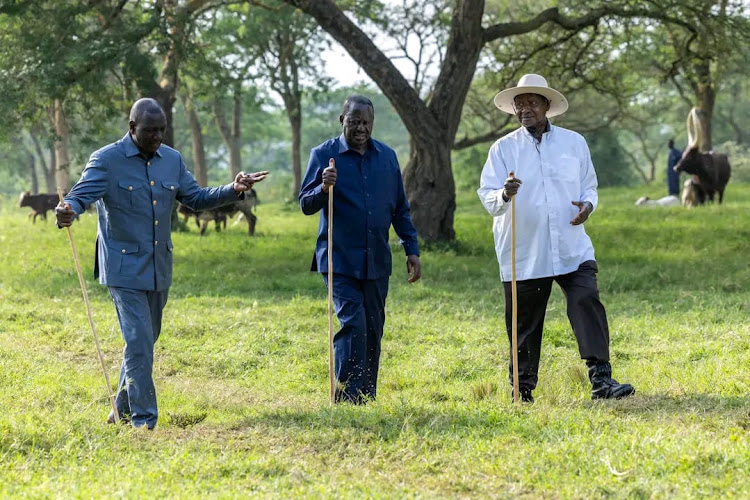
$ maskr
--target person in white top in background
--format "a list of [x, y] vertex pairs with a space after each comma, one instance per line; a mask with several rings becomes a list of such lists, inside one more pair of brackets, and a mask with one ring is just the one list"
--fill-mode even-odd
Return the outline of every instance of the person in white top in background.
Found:
[[493, 102], [502, 111], [516, 115], [523, 126], [493, 143], [482, 172], [478, 195], [483, 205], [494, 218], [493, 230], [501, 277], [504, 285], [506, 330], [511, 335], [511, 258], [510, 197], [515, 196], [517, 241], [516, 264], [518, 303], [518, 355], [520, 392], [523, 402], [533, 402], [532, 391], [536, 388], [545, 312], [553, 281], [561, 287], [566, 298], [568, 317], [577, 340], [581, 358], [586, 361], [592, 386], [592, 399], [622, 398], [633, 394], [635, 390], [630, 384], [620, 384], [612, 378], [609, 360], [609, 333], [605, 309], [599, 298], [596, 276], [598, 270], [591, 241], [582, 225], [598, 205], [597, 178], [586, 141], [580, 134], [551, 124], [547, 118], [565, 113], [569, 105], [561, 93], [549, 87], [544, 77], [528, 73], [520, 79], [518, 85], [497, 94]]

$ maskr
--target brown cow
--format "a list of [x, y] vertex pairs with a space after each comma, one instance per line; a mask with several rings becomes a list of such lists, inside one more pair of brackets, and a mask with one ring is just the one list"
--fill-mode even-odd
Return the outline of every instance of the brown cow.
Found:
[[37, 216], [41, 216], [45, 221], [47, 218], [46, 212], [54, 209], [59, 200], [58, 194], [40, 194], [32, 195], [29, 190], [20, 194], [19, 207], [23, 207], [27, 206], [31, 208], [31, 212], [29, 214], [29, 218], [33, 217], [32, 222], [35, 223]]

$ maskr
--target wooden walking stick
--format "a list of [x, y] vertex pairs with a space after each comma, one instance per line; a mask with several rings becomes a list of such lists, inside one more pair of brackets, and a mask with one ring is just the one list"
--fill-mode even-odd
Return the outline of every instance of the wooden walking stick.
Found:
[[[513, 380], [513, 400], [516, 405], [519, 401], [519, 382], [518, 359], [517, 319], [517, 291], [516, 268], [516, 209], [515, 196], [511, 196], [511, 281], [512, 311], [511, 339]], [[514, 173], [510, 172], [509, 177], [514, 179]]]
[[[115, 423], [118, 423], [120, 419], [116, 405], [114, 396], [111, 389], [110, 382], [95, 326], [85, 283], [72, 233], [71, 227], [67, 226], [67, 231], [71, 247], [79, 281], [87, 311], [88, 319], [92, 330], [99, 359], [104, 376], [108, 394], [112, 409]], [[57, 189], [60, 202], [64, 204], [63, 191], [59, 187]]]
[[[334, 355], [333, 340], [334, 336], [333, 315], [333, 193], [334, 187], [332, 184], [328, 191], [328, 216], [327, 239], [328, 277], [328, 318], [329, 340], [329, 371], [330, 393], [330, 401], [333, 405], [335, 401], [335, 390], [336, 384], [334, 370]], [[329, 158], [329, 167], [335, 167], [335, 162], [333, 158]]]

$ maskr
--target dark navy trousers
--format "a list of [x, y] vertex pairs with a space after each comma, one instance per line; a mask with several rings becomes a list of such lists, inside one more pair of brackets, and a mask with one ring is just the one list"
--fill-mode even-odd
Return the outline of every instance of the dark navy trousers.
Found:
[[679, 181], [680, 173], [674, 171], [673, 167], [667, 167], [667, 179], [668, 191], [669, 195], [680, 197], [680, 188]]
[[154, 345], [159, 336], [162, 322], [162, 312], [168, 297], [168, 291], [148, 291], [114, 287], [108, 287], [116, 308], [125, 347], [116, 398], [116, 405], [121, 415], [129, 415], [133, 427], [147, 426], [152, 429], [156, 424], [158, 415], [156, 393], [152, 375], [154, 356]]
[[[609, 331], [605, 309], [599, 298], [596, 276], [598, 269], [596, 262], [592, 260], [582, 263], [576, 271], [564, 275], [520, 281], [517, 282], [518, 306], [517, 330], [518, 344], [519, 388], [534, 390], [537, 384], [542, 337], [546, 309], [553, 281], [558, 283], [564, 294], [567, 304], [567, 314], [577, 342], [581, 358], [593, 361], [609, 361]], [[503, 282], [505, 295], [505, 315], [506, 327], [509, 340], [512, 334], [512, 301], [511, 282]], [[509, 365], [509, 378], [512, 386], [512, 356]]]
[[[335, 397], [337, 402], [345, 401], [360, 404], [376, 397], [378, 373], [382, 339], [385, 320], [385, 306], [388, 290], [388, 277], [372, 280], [362, 280], [334, 273], [333, 280], [333, 300], [335, 312], [341, 327], [334, 337], [335, 376], [338, 382]], [[323, 273], [324, 281], [328, 287], [328, 275]]]

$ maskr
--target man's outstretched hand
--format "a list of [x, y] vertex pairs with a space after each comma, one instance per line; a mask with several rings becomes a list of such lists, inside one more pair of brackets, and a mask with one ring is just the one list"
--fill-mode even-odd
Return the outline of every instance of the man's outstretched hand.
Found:
[[247, 191], [252, 188], [255, 183], [263, 181], [269, 173], [269, 171], [258, 171], [260, 172], [249, 173], [239, 172], [236, 177], [233, 185], [235, 192], [239, 193]]

